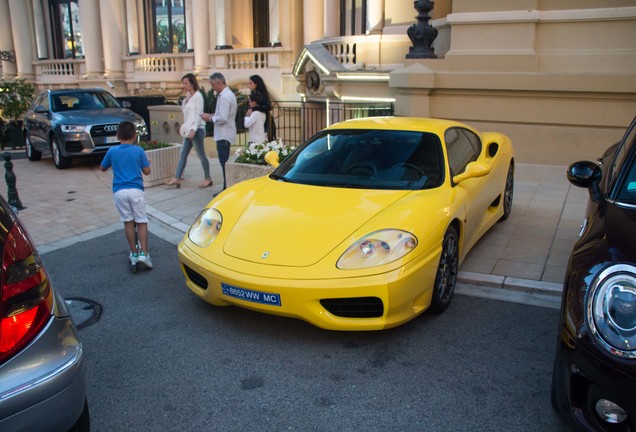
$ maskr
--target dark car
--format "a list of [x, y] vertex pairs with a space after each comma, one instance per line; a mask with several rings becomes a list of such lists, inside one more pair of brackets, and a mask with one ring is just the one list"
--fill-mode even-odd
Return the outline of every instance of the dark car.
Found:
[[552, 385], [552, 405], [576, 430], [617, 432], [636, 431], [636, 117], [621, 141], [608, 149], [597, 163], [585, 161], [570, 165], [567, 173], [569, 181], [575, 185], [589, 189], [590, 199], [579, 239], [573, 249], [566, 272]]
[[0, 431], [86, 432], [91, 428], [85, 389], [85, 364], [83, 348], [65, 302], [53, 287], [40, 258], [27, 232], [5, 200], [0, 196], [0, 245], [1, 251], [0, 284]]
[[146, 140], [148, 135], [147, 127], [142, 117], [126, 108], [120, 101], [103, 89], [67, 89], [63, 90], [47, 90], [37, 96], [25, 116], [25, 145], [27, 157], [33, 161], [40, 160], [43, 152], [51, 152], [56, 167], [60, 169], [69, 168], [74, 158], [104, 154], [109, 148], [120, 143], [116, 137], [117, 126], [121, 121], [128, 120], [136, 125], [139, 139]]

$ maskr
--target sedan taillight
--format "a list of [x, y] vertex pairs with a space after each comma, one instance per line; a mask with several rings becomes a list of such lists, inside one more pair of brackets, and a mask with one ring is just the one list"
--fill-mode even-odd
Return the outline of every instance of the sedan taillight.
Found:
[[32, 341], [47, 323], [52, 313], [53, 301], [53, 292], [50, 287], [48, 277], [40, 259], [33, 247], [29, 236], [19, 223], [15, 223], [7, 235], [2, 254], [2, 275], [0, 289], [0, 364]]

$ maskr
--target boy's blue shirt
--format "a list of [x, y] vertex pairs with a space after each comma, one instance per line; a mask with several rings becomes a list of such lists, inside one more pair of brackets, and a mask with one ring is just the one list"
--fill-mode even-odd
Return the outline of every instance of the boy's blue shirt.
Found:
[[106, 169], [112, 167], [113, 171], [113, 185], [112, 187], [113, 193], [123, 189], [137, 189], [144, 190], [142, 174], [142, 168], [150, 166], [147, 156], [143, 149], [138, 146], [130, 144], [121, 144], [111, 148], [107, 152], [101, 164], [102, 167]]

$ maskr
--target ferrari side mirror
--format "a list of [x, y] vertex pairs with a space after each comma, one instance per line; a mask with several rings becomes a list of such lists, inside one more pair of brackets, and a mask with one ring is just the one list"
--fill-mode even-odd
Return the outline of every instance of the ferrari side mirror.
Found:
[[481, 162], [476, 162], [476, 161], [468, 164], [463, 172], [453, 177], [453, 182], [456, 184], [471, 178], [483, 177], [491, 172], [491, 170], [489, 166]]

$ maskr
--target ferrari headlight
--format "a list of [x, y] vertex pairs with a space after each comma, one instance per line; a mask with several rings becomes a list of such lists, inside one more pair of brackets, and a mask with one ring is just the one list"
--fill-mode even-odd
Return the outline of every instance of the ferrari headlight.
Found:
[[587, 319], [593, 335], [599, 343], [614, 355], [626, 358], [636, 358], [636, 267], [629, 264], [615, 264], [602, 271], [591, 286], [587, 301]]
[[86, 127], [82, 125], [61, 125], [61, 128], [62, 132], [67, 133], [80, 133], [84, 131]]
[[188, 238], [195, 244], [200, 247], [207, 247], [214, 241], [221, 229], [222, 223], [222, 216], [218, 210], [211, 208], [203, 210], [189, 229], [188, 234]]
[[407, 254], [415, 248], [417, 244], [417, 238], [412, 234], [405, 231], [393, 229], [378, 231], [367, 235], [353, 244], [345, 252], [338, 260], [337, 265], [338, 269], [358, 269], [378, 266], [392, 262], [401, 258]]

